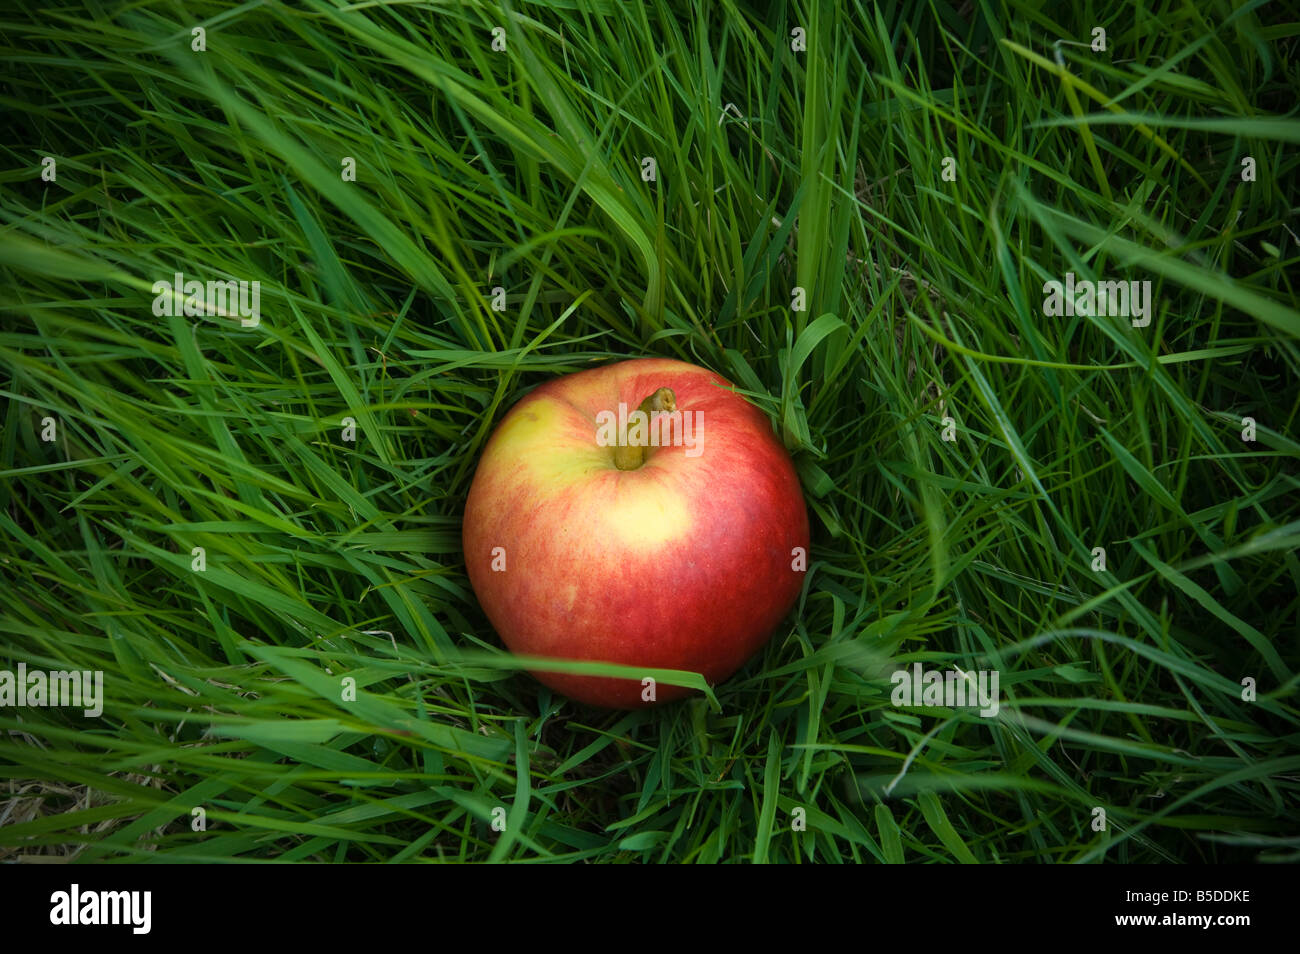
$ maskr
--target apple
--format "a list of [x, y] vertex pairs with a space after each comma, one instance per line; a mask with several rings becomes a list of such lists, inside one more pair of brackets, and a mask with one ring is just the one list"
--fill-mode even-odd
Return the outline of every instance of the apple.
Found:
[[[463, 543], [469, 577], [482, 608], [508, 648], [518, 654], [696, 671], [712, 685], [729, 677], [764, 645], [801, 592], [809, 543], [809, 521], [797, 474], [765, 415], [734, 391], [727, 380], [704, 368], [672, 359], [633, 359], [556, 378], [537, 387], [510, 410], [491, 436], [476, 470], [465, 507]], [[687, 696], [692, 690], [637, 680], [536, 670], [537, 679], [574, 700], [603, 707], [634, 708]]]

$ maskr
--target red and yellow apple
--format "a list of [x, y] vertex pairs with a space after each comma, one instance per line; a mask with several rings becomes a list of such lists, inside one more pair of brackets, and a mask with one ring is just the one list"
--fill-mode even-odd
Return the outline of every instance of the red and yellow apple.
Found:
[[[518, 654], [700, 672], [711, 685], [728, 678], [763, 646], [799, 596], [807, 563], [809, 523], [798, 479], [766, 416], [734, 391], [725, 379], [701, 367], [673, 360], [639, 358], [564, 376], [544, 383], [515, 405], [492, 434], [479, 463], [466, 503], [462, 540], [471, 584], [487, 616], [509, 649]], [[534, 671], [539, 680], [574, 700], [607, 707], [630, 708], [682, 697], [691, 690], [664, 684], [652, 687], [640, 680]]]

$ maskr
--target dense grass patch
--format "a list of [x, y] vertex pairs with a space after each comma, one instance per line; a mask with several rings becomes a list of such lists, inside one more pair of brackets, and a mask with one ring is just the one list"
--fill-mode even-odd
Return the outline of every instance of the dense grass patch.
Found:
[[[1281, 4], [842, 4], [518, 3], [514, 9], [416, 3], [17, 3], [0, 20], [6, 114], [0, 216], [0, 529], [0, 668], [102, 670], [103, 715], [58, 708], [0, 708], [0, 858], [55, 854], [84, 860], [1101, 861], [1294, 860], [1300, 847], [1297, 686], [1300, 601], [1297, 390], [1300, 23], [1283, 21]], [[707, 698], [629, 714], [585, 709], [547, 692], [505, 655], [467, 585], [459, 522], [479, 451], [507, 408], [540, 381], [602, 362], [643, 354], [682, 358], [724, 373], [770, 416], [799, 468], [814, 526], [805, 594], [763, 654]], [[1000, 673], [1000, 712], [894, 706], [890, 672], [912, 664]], [[185, 277], [260, 282], [261, 318], [155, 315], [153, 284]], [[1110, 315], [1045, 315], [1044, 282], [1150, 281], [1150, 324]]]

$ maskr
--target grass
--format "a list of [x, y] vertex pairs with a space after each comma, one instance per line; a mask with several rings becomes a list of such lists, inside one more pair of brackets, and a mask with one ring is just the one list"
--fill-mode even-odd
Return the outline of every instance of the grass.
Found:
[[[1298, 373], [1300, 23], [1279, 4], [775, 3], [516, 4], [175, 2], [46, 6], [20, 0], [0, 18], [6, 113], [0, 197], [0, 564], [0, 667], [103, 671], [103, 716], [58, 708], [0, 708], [0, 858], [94, 861], [1087, 862], [1296, 861], [1300, 856]], [[587, 709], [550, 694], [504, 653], [469, 588], [460, 547], [460, 515], [479, 452], [504, 411], [538, 382], [599, 363], [642, 354], [682, 358], [724, 373], [770, 416], [799, 468], [814, 528], [805, 592], [762, 654], [709, 697], [631, 714]], [[892, 705], [890, 672], [914, 665], [1000, 673], [1000, 713]], [[154, 315], [152, 283], [184, 275], [261, 282], [261, 320]], [[1043, 314], [1043, 283], [1078, 279], [1151, 282], [1152, 320]]]

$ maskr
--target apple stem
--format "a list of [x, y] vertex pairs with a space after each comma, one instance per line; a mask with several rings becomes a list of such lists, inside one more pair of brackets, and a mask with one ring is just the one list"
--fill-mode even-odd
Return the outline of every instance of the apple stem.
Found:
[[[619, 442], [614, 451], [614, 461], [617, 468], [623, 471], [638, 469], [645, 461], [647, 443], [628, 444], [628, 436], [625, 432], [619, 436]], [[671, 388], [663, 387], [653, 392], [642, 401], [637, 410], [645, 414], [648, 423], [656, 412], [671, 412], [676, 410], [675, 394]]]

